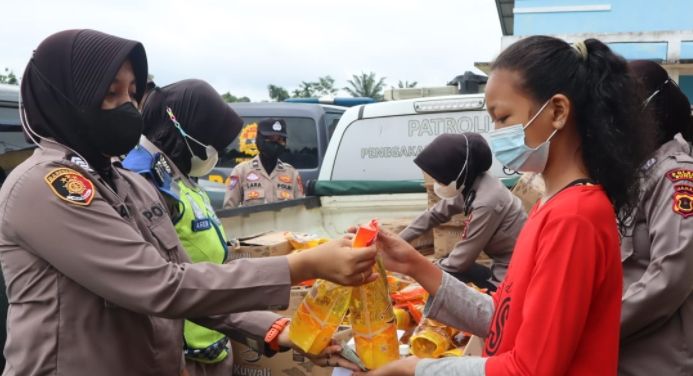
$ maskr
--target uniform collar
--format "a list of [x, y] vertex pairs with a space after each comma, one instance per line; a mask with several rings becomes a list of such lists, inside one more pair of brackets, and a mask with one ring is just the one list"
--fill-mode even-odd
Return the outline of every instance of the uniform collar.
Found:
[[285, 163], [278, 159], [275, 168], [272, 172], [272, 174], [268, 174], [264, 168], [260, 159], [259, 154], [251, 160], [251, 167], [258, 172], [259, 172], [268, 179], [272, 180], [271, 179], [277, 174], [285, 171], [286, 167], [285, 168]]
[[678, 133], [673, 139], [669, 141], [664, 144], [654, 153], [654, 157], [658, 160], [666, 157], [675, 154], [681, 153], [691, 155], [691, 145]]

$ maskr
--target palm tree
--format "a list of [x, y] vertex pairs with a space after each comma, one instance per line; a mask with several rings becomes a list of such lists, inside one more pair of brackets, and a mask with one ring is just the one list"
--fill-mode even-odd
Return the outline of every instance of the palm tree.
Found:
[[411, 82], [411, 83], [408, 81], [404, 81], [404, 82], [400, 80], [398, 83], [398, 88], [414, 88], [417, 86], [418, 82], [416, 81]]
[[345, 87], [344, 90], [354, 97], [370, 97], [378, 101], [384, 100], [382, 94], [385, 84], [385, 77], [381, 78], [378, 80], [375, 73], [373, 72], [367, 74], [363, 72], [359, 75], [352, 75], [352, 80], [347, 81], [350, 87]]
[[333, 95], [332, 96], [336, 95], [338, 90], [334, 86], [335, 80], [329, 75], [318, 78], [318, 82], [315, 83], [315, 87], [317, 94], [325, 96]]

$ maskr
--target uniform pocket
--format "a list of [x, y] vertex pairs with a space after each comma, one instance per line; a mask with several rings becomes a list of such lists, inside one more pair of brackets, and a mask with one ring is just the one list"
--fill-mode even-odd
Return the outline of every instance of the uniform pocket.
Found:
[[249, 190], [245, 190], [244, 193], [244, 201], [247, 202], [251, 202], [264, 201], [265, 197], [265, 193], [264, 190], [260, 189], [251, 189]]
[[154, 245], [159, 249], [160, 253], [166, 260], [170, 261], [179, 262], [180, 260], [179, 253], [181, 249], [179, 239], [174, 227], [168, 220], [161, 220], [149, 226], [149, 229], [153, 236], [159, 243]]
[[294, 197], [293, 192], [288, 191], [284, 190], [280, 190], [277, 192], [277, 196], [278, 200], [282, 200], [282, 201], [286, 200], [290, 200], [294, 199]]

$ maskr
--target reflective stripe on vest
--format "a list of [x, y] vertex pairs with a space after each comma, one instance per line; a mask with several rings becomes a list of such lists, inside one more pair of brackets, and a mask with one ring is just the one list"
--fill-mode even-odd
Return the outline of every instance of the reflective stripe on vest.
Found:
[[[174, 225], [183, 246], [193, 263], [206, 262], [221, 264], [228, 258], [228, 250], [225, 234], [215, 213], [209, 204], [209, 198], [203, 190], [190, 188], [182, 181], [178, 181], [180, 216]], [[219, 343], [224, 341], [225, 335], [188, 321], [184, 322], [185, 353], [191, 359], [206, 363], [216, 363], [225, 359], [229, 352], [225, 349], [219, 353]], [[206, 358], [200, 354], [215, 355], [214, 359]]]

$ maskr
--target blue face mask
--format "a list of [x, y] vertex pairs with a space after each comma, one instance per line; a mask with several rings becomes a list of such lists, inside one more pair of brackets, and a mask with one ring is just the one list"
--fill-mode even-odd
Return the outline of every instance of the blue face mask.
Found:
[[490, 146], [496, 158], [506, 167], [516, 171], [542, 173], [545, 167], [548, 159], [550, 141], [559, 129], [555, 129], [546, 141], [535, 148], [528, 147], [525, 143], [525, 131], [547, 106], [549, 102], [548, 100], [534, 116], [528, 121], [526, 125], [518, 124], [489, 132]]

